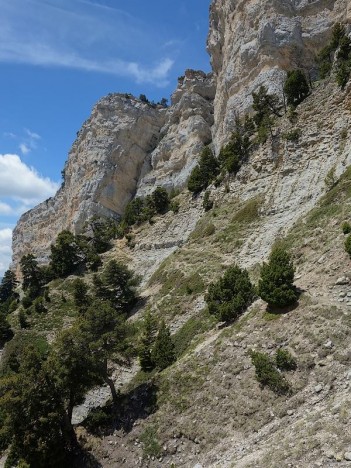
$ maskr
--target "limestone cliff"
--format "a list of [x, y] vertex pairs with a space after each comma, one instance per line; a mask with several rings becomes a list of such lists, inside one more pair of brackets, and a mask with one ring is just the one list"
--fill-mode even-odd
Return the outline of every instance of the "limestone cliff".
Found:
[[90, 117], [83, 125], [71, 150], [64, 171], [64, 182], [57, 194], [26, 213], [21, 217], [13, 233], [13, 261], [15, 267], [23, 254], [31, 252], [37, 256], [40, 262], [45, 262], [50, 249], [50, 245], [60, 231], [68, 229], [78, 233], [87, 219], [95, 214], [116, 217], [120, 215], [128, 201], [134, 196], [141, 171], [148, 154], [154, 149], [158, 142], [160, 130], [165, 123], [165, 110], [157, 109], [132, 97], [119, 94], [111, 94], [99, 101], [94, 108]]
[[215, 123], [213, 129], [214, 143], [217, 151], [233, 130], [234, 113], [246, 111], [251, 105], [251, 93], [263, 84], [273, 93], [282, 96], [282, 83], [288, 70], [295, 67], [302, 68], [313, 77], [315, 73], [315, 58], [317, 53], [325, 44], [330, 35], [332, 24], [336, 21], [344, 21], [350, 17], [351, 2], [347, 0], [272, 0], [268, 1], [248, 0], [214, 0], [211, 5], [210, 22], [210, 29], [208, 37], [208, 49], [216, 82], [216, 95], [214, 103], [214, 111]]
[[[282, 82], [288, 69], [296, 66], [304, 68], [312, 77], [315, 72], [315, 56], [330, 35], [332, 24], [337, 20], [351, 20], [351, 0], [263, 0], [212, 0], [208, 44], [213, 71], [210, 75], [189, 70], [179, 80], [178, 86], [172, 97], [172, 105], [167, 109], [151, 106], [134, 98], [121, 95], [110, 95], [98, 102], [89, 119], [83, 126], [71, 150], [65, 168], [65, 182], [56, 195], [22, 216], [14, 231], [13, 240], [13, 262], [16, 267], [21, 256], [31, 251], [43, 262], [47, 257], [50, 245], [60, 231], [67, 228], [79, 232], [87, 218], [95, 214], [117, 217], [122, 214], [127, 202], [135, 195], [144, 196], [160, 184], [169, 189], [183, 187], [203, 145], [212, 142], [216, 153], [232, 132], [235, 112], [245, 112], [251, 106], [251, 93], [263, 84], [278, 95], [282, 95]], [[266, 155], [259, 154], [250, 170], [259, 172], [265, 165]], [[239, 189], [237, 197], [246, 197]], [[321, 193], [320, 188], [313, 199]]]

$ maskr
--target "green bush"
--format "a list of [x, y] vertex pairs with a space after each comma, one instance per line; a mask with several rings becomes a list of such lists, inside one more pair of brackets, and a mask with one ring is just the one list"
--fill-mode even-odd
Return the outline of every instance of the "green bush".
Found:
[[301, 130], [299, 129], [294, 129], [284, 134], [283, 136], [287, 141], [291, 141], [295, 142], [298, 141], [301, 135]]
[[287, 251], [280, 247], [273, 248], [273, 250], [269, 258], [269, 263], [264, 263], [261, 270], [261, 277], [259, 281], [258, 290], [259, 296], [271, 306], [281, 308], [294, 304], [298, 298], [297, 290], [293, 284], [294, 278], [294, 267], [290, 256]]
[[308, 96], [310, 91], [309, 86], [304, 73], [299, 69], [295, 69], [297, 70], [288, 71], [286, 80], [284, 84], [284, 92], [287, 98], [287, 103], [289, 106], [296, 107]]
[[220, 320], [227, 322], [235, 319], [244, 312], [253, 301], [255, 297], [255, 292], [247, 271], [235, 265], [227, 270], [223, 276], [216, 282], [210, 284], [205, 299], [208, 305], [209, 312]]
[[160, 456], [161, 452], [161, 447], [157, 435], [157, 428], [154, 426], [147, 426], [140, 436], [140, 439], [143, 444], [143, 451], [145, 456], [156, 457]]
[[219, 173], [219, 165], [218, 161], [213, 154], [209, 147], [205, 147], [202, 151], [198, 165], [193, 169], [190, 175], [188, 182], [188, 188], [191, 193], [197, 194], [206, 189]]
[[349, 255], [351, 259], [351, 233], [346, 239], [344, 244], [346, 252], [349, 254]]
[[250, 356], [253, 364], [255, 368], [255, 372], [258, 382], [264, 386], [266, 386], [276, 393], [279, 394], [288, 394], [290, 391], [290, 386], [284, 377], [275, 367], [271, 359], [267, 354], [254, 351], [250, 351]]
[[162, 214], [166, 213], [169, 209], [170, 200], [167, 191], [162, 187], [158, 186], [152, 194], [152, 196], [153, 204], [157, 213]]
[[281, 349], [278, 349], [276, 353], [275, 360], [277, 368], [281, 370], [282, 371], [287, 371], [296, 370], [297, 366], [297, 364], [296, 360], [291, 354], [288, 350], [280, 348]]
[[342, 230], [344, 235], [351, 233], [351, 227], [350, 223], [345, 221], [342, 225]]

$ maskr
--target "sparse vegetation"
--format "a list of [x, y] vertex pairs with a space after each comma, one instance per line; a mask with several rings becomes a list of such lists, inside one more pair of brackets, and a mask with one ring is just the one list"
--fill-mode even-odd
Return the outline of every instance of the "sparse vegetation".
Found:
[[264, 386], [266, 386], [276, 393], [282, 395], [290, 393], [290, 386], [285, 378], [276, 368], [274, 364], [270, 358], [267, 354], [255, 351], [251, 351], [250, 356], [253, 364], [255, 368], [255, 372], [258, 382]]
[[279, 348], [276, 353], [275, 358], [276, 365], [279, 370], [284, 371], [289, 371], [296, 370], [297, 366], [297, 364], [296, 360], [287, 349]]

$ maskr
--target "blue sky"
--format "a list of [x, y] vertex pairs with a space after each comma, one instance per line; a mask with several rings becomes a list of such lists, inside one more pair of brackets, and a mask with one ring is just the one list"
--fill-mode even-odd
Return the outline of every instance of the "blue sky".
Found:
[[210, 71], [209, 59], [205, 50], [210, 0], [183, 0], [176, 2], [169, 0], [42, 0], [0, 0], [0, 277], [10, 261], [11, 231], [21, 213], [55, 193], [60, 182], [60, 173], [77, 132], [99, 98], [111, 92], [128, 92], [138, 96], [143, 93], [151, 100], [157, 101], [164, 97], [169, 98], [177, 83], [177, 77], [183, 74], [186, 67]]

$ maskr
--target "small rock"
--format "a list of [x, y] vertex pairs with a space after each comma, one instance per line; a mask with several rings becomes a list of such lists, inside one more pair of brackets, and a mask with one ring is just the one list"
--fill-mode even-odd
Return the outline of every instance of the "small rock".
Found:
[[348, 293], [347, 291], [347, 296], [350, 297], [351, 297], [351, 291], [349, 291]]
[[315, 393], [320, 393], [323, 389], [323, 385], [321, 384], [317, 384], [319, 385], [316, 385], [314, 389]]
[[342, 298], [346, 297], [346, 293], [343, 291], [339, 293], [339, 297], [343, 297]]
[[291, 410], [287, 410], [287, 415], [292, 416], [294, 413], [294, 411], [290, 409]]
[[338, 301], [339, 302], [344, 302], [344, 299], [343, 298], [339, 298]]
[[203, 468], [203, 466], [201, 464], [197, 463], [196, 466], [195, 464], [193, 468]]
[[330, 340], [328, 340], [323, 346], [325, 347], [323, 348], [331, 349], [333, 346], [333, 342]]
[[351, 461], [351, 452], [346, 452], [344, 455], [344, 459], [348, 461]]
[[344, 285], [349, 284], [349, 278], [348, 278], [344, 276], [345, 277], [342, 277], [338, 278], [336, 282], [335, 281], [335, 285]]

